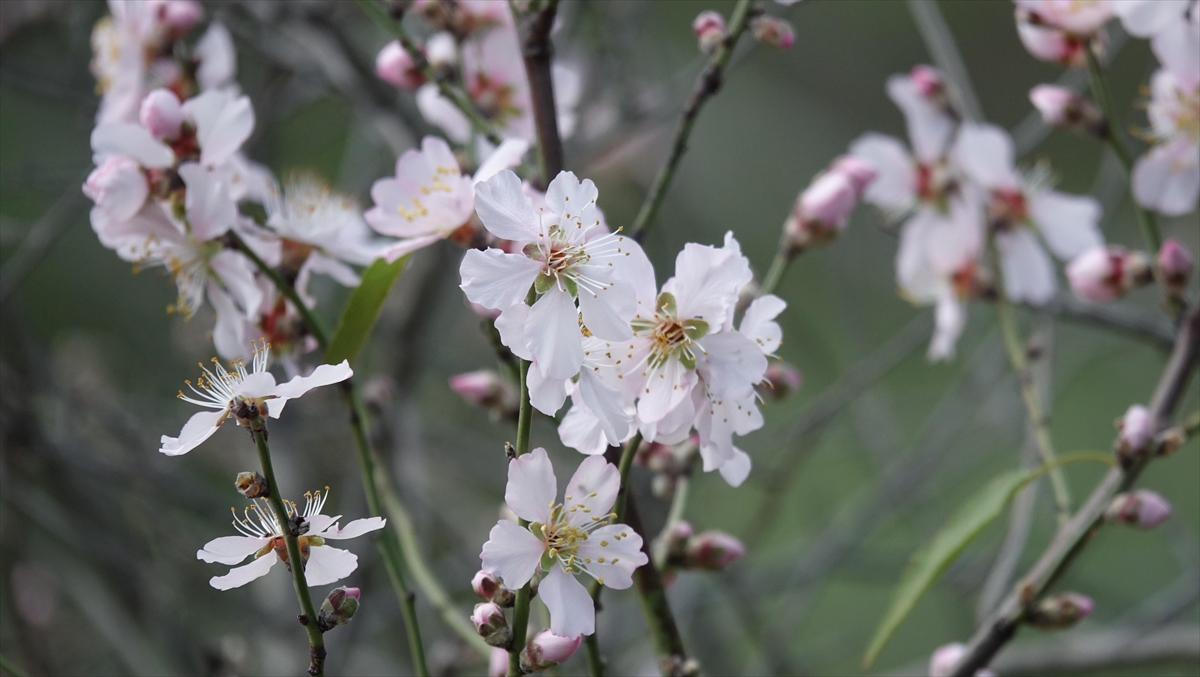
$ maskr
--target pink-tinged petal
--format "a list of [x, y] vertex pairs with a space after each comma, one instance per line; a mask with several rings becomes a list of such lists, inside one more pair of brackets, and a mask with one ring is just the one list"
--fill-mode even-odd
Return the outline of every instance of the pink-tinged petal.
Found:
[[425, 119], [441, 128], [451, 140], [457, 143], [465, 143], [470, 140], [471, 128], [470, 123], [460, 110], [451, 102], [439, 93], [437, 85], [433, 83], [426, 83], [417, 90], [416, 101], [418, 108]]
[[632, 336], [630, 322], [637, 309], [637, 301], [634, 288], [626, 282], [620, 280], [613, 282], [609, 287], [589, 291], [581, 285], [578, 290], [579, 308], [583, 315], [583, 323], [593, 335], [599, 338], [612, 341], [624, 341]]
[[587, 366], [581, 371], [576, 394], [576, 401], [582, 401], [600, 425], [608, 444], [613, 445], [620, 444], [631, 436], [633, 431], [633, 417], [625, 406], [625, 394], [605, 383], [599, 375]]
[[533, 361], [533, 354], [528, 347], [526, 337], [526, 329], [529, 311], [529, 307], [522, 302], [511, 306], [501, 312], [495, 321], [495, 326], [500, 335], [501, 342], [516, 356], [529, 361]]
[[1054, 267], [1050, 258], [1037, 241], [1034, 235], [1028, 229], [1019, 229], [1014, 231], [997, 235], [996, 242], [1001, 255], [1001, 265], [1006, 289], [1010, 298], [1015, 301], [1040, 305], [1050, 301], [1056, 289], [1056, 281]]
[[1098, 226], [1102, 211], [1098, 201], [1090, 197], [1070, 195], [1049, 190], [1035, 194], [1029, 201], [1028, 206], [1031, 220], [1035, 223], [1052, 252], [1061, 260], [1069, 261], [1084, 251], [1103, 244], [1104, 240]]
[[948, 285], [944, 285], [939, 292], [935, 313], [935, 330], [927, 354], [927, 358], [932, 361], [948, 360], [954, 358], [957, 341], [965, 325], [966, 319], [965, 309], [956, 292]]
[[333, 528], [336, 534], [336, 526], [342, 515], [330, 515], [318, 514], [307, 518], [308, 530], [308, 535], [325, 536], [325, 531]]
[[544, 375], [548, 378], [566, 379], [577, 375], [583, 362], [582, 335], [580, 331], [575, 301], [566, 291], [553, 287], [531, 306], [526, 327], [527, 343]]
[[589, 456], [581, 464], [570, 480], [565, 491], [563, 504], [568, 513], [568, 523], [577, 526], [584, 525], [606, 517], [615, 502], [620, 485], [620, 475], [618, 469], [601, 456]]
[[520, 178], [510, 170], [502, 170], [491, 178], [475, 185], [476, 210], [486, 229], [498, 238], [522, 242], [536, 241], [540, 232], [539, 217], [523, 190]]
[[305, 565], [305, 580], [310, 587], [330, 584], [345, 578], [355, 571], [358, 565], [358, 559], [356, 555], [343, 549], [326, 546], [311, 546], [309, 552], [309, 557]]
[[226, 409], [219, 411], [205, 411], [194, 414], [184, 426], [178, 439], [163, 435], [160, 441], [160, 453], [170, 456], [175, 456], [185, 454], [198, 446], [214, 434], [227, 415]]
[[875, 133], [867, 133], [860, 137], [850, 145], [849, 154], [869, 164], [877, 173], [875, 180], [868, 185], [863, 195], [865, 201], [884, 209], [895, 210], [906, 208], [913, 203], [915, 196], [915, 185], [916, 179], [913, 159], [904, 144], [893, 137]]
[[246, 399], [252, 399], [264, 397], [274, 394], [277, 388], [274, 376], [269, 372], [252, 372], [235, 387], [235, 394]]
[[586, 407], [576, 402], [566, 414], [558, 428], [560, 440], [566, 446], [587, 455], [594, 455], [603, 454], [607, 449], [609, 445], [606, 435], [596, 416]]
[[553, 468], [544, 448], [540, 447], [509, 462], [505, 501], [517, 516], [530, 522], [549, 524], [551, 507], [557, 495], [557, 483]]
[[171, 166], [175, 160], [174, 154], [169, 147], [153, 137], [147, 129], [136, 123], [115, 123], [98, 125], [91, 134], [91, 144], [96, 164], [100, 164], [107, 158], [113, 156], [127, 156], [136, 160], [145, 168], [163, 168]]
[[209, 563], [219, 563], [229, 565], [236, 565], [260, 550], [269, 543], [270, 538], [254, 538], [243, 536], [228, 536], [215, 539], [207, 543], [201, 550], [197, 551], [197, 558]]
[[257, 319], [257, 313], [264, 299], [264, 293], [256, 279], [254, 266], [246, 256], [233, 250], [223, 250], [208, 260], [215, 279], [231, 297], [236, 301], [245, 317]]
[[178, 172], [186, 187], [185, 205], [189, 223], [196, 238], [202, 241], [214, 239], [221, 236], [233, 226], [238, 216], [237, 207], [228, 194], [216, 174], [196, 163], [185, 163], [179, 167]]
[[313, 533], [319, 533], [324, 539], [343, 540], [358, 537], [370, 532], [382, 529], [386, 526], [386, 520], [381, 517], [371, 517], [352, 521], [340, 528], [335, 525], [332, 529], [322, 532], [313, 527]]
[[723, 399], [740, 400], [753, 395], [753, 386], [762, 381], [767, 367], [767, 360], [762, 351], [755, 342], [739, 332], [723, 332], [705, 337], [698, 342], [704, 355], [697, 358], [697, 369], [708, 385], [713, 396]]
[[638, 567], [648, 563], [648, 558], [642, 550], [643, 542], [642, 537], [625, 524], [614, 524], [598, 528], [590, 534], [587, 540], [579, 546], [578, 557], [590, 558], [590, 562], [585, 561], [584, 570], [598, 580], [602, 580], [605, 586], [614, 589], [628, 589], [632, 584], [632, 573]]
[[482, 570], [501, 578], [506, 588], [515, 590], [523, 586], [539, 569], [542, 556], [547, 546], [527, 529], [507, 520], [500, 520], [489, 533], [489, 540], [484, 544], [481, 554]]
[[1186, 19], [1181, 15], [1178, 20], [1169, 23], [1151, 39], [1151, 47], [1161, 64], [1176, 77], [1185, 91], [1192, 90], [1200, 84], [1200, 45], [1200, 18], [1197, 14], [1198, 10], [1193, 6], [1190, 19]]
[[1178, 21], [1184, 16], [1188, 6], [1193, 0], [1123, 0], [1110, 3], [1113, 13], [1120, 18], [1125, 30], [1136, 37], [1148, 38], [1167, 27], [1172, 21]]
[[736, 447], [733, 447], [733, 456], [726, 461], [718, 470], [723, 479], [732, 487], [739, 487], [745, 480], [748, 476], [751, 470], [751, 460], [748, 454]]
[[551, 620], [550, 632], [563, 637], [570, 637], [593, 634], [595, 630], [595, 614], [593, 602], [585, 587], [571, 575], [565, 573], [557, 563], [539, 585], [538, 594], [549, 611]]
[[910, 74], [898, 74], [890, 77], [886, 84], [888, 95], [904, 114], [910, 139], [916, 156], [926, 162], [934, 161], [944, 153], [958, 123], [920, 92]]
[[226, 575], [211, 578], [209, 582], [212, 587], [219, 590], [227, 590], [240, 587], [267, 574], [279, 559], [272, 553], [258, 558], [249, 564], [231, 569]]
[[755, 342], [765, 355], [773, 355], [782, 341], [782, 331], [778, 323], [773, 320], [787, 307], [786, 302], [771, 293], [754, 300], [746, 310], [739, 326], [739, 332]]
[[672, 358], [656, 370], [647, 370], [637, 406], [638, 418], [644, 422], [652, 422], [660, 420], [690, 395], [691, 389], [697, 378], [695, 371], [686, 369], [677, 359]]
[[1195, 210], [1200, 191], [1200, 159], [1196, 158], [1197, 146], [1186, 138], [1180, 137], [1171, 143], [1155, 146], [1137, 161], [1132, 177], [1133, 192], [1139, 203], [1143, 206], [1171, 216], [1180, 216]]
[[210, 284], [207, 291], [208, 298], [214, 308], [215, 320], [212, 332], [213, 342], [217, 353], [222, 359], [231, 360], [238, 359], [249, 360], [253, 357], [250, 348], [251, 341], [258, 337], [259, 329], [247, 319], [246, 314], [236, 306], [233, 300], [219, 285]]
[[521, 255], [509, 254], [493, 247], [483, 251], [471, 249], [466, 252], [460, 266], [461, 288], [469, 300], [492, 310], [502, 310], [523, 302], [541, 268], [541, 263]]
[[545, 377], [536, 362], [530, 366], [527, 376], [527, 383], [531, 405], [540, 412], [548, 416], [555, 416], [566, 400], [566, 379]]
[[953, 151], [954, 158], [970, 178], [982, 186], [989, 189], [1002, 188], [1011, 189], [1019, 186], [1019, 181], [1014, 164], [1014, 151], [1012, 141], [1007, 132], [993, 125], [966, 123], [960, 128]]
[[248, 96], [237, 96], [225, 90], [209, 90], [184, 103], [183, 107], [195, 123], [197, 130], [197, 140], [201, 149], [201, 164], [212, 167], [223, 164], [235, 154], [249, 137], [254, 127], [256, 118]]
[[472, 178], [473, 183], [477, 183], [489, 180], [503, 170], [512, 168], [520, 164], [522, 158], [529, 147], [529, 142], [523, 139], [508, 138], [504, 140], [479, 166]]
[[273, 393], [277, 399], [269, 403], [271, 418], [278, 418], [277, 410], [281, 411], [283, 405], [287, 400], [297, 398], [314, 388], [329, 385], [343, 381], [351, 377], [354, 373], [346, 359], [336, 365], [319, 365], [309, 376], [298, 376], [287, 382], [276, 387]]
[[205, 33], [197, 42], [192, 55], [199, 63], [196, 73], [196, 80], [202, 90], [214, 89], [232, 81], [235, 75], [236, 65], [236, 55], [232, 37], [228, 29], [218, 22], [213, 22]]
[[380, 256], [388, 263], [392, 263], [401, 257], [424, 248], [445, 238], [444, 234], [434, 234], [425, 236], [399, 240], [394, 244], [383, 249]]
[[677, 256], [675, 267], [675, 293], [679, 318], [701, 318], [708, 322], [711, 331], [719, 331], [732, 316], [738, 293], [753, 277], [748, 260], [735, 248], [718, 248], [689, 242]]
[[587, 206], [594, 204], [598, 196], [598, 191], [591, 179], [584, 179], [581, 183], [574, 173], [565, 171], [560, 173], [551, 182], [547, 188], [546, 196], [546, 202], [550, 210], [567, 218], [572, 218], [579, 215]]

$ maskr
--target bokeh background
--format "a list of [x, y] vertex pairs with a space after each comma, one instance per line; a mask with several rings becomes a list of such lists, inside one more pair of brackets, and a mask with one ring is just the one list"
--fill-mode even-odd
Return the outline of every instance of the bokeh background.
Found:
[[[232, 425], [191, 455], [170, 459], [155, 452], [159, 435], [175, 433], [191, 411], [173, 395], [212, 352], [208, 316], [185, 321], [163, 311], [174, 298], [173, 284], [153, 271], [137, 274], [95, 241], [80, 186], [91, 166], [89, 143], [96, 107], [88, 38], [104, 3], [6, 0], [0, 4], [0, 442], [0, 653], [31, 674], [298, 674], [307, 662], [288, 577], [273, 574], [237, 591], [216, 592], [206, 582], [223, 568], [194, 559], [202, 543], [229, 532], [228, 508], [243, 503], [230, 484], [235, 472], [255, 467], [253, 447]], [[841, 240], [799, 258], [776, 293], [788, 301], [781, 355], [804, 373], [804, 387], [790, 399], [765, 405], [766, 426], [740, 441], [756, 463], [747, 484], [734, 491], [714, 474], [695, 478], [686, 517], [697, 529], [720, 529], [745, 540], [749, 555], [722, 573], [682, 573], [668, 591], [688, 647], [709, 674], [859, 674], [859, 660], [910, 554], [992, 475], [1028, 461], [1024, 414], [989, 306], [974, 307], [955, 362], [932, 366], [923, 358], [932, 315], [898, 298], [894, 282], [895, 237], [877, 213], [862, 208]], [[743, 41], [718, 96], [704, 110], [646, 248], [663, 280], [684, 242], [716, 243], [731, 229], [761, 276], [773, 256], [782, 223], [798, 191], [859, 134], [872, 129], [904, 137], [903, 119], [883, 91], [886, 77], [931, 59], [904, 1], [809, 1], [768, 10], [794, 22], [797, 43], [785, 52]], [[506, 476], [502, 444], [515, 430], [461, 401], [446, 383], [456, 373], [495, 366], [492, 351], [456, 285], [459, 248], [445, 242], [417, 254], [394, 290], [358, 369], [377, 415], [375, 431], [437, 577], [469, 614], [479, 549], [497, 516]], [[258, 120], [247, 154], [276, 171], [311, 169], [366, 203], [369, 186], [427, 131], [409, 96], [374, 80], [371, 64], [387, 37], [352, 2], [206, 2], [236, 36], [240, 87], [252, 98]], [[673, 121], [702, 64], [689, 23], [702, 8], [729, 13], [731, 2], [564, 2], [556, 52], [585, 73], [580, 130], [566, 145], [566, 167], [595, 180], [609, 224], [629, 224], [665, 154]], [[1008, 653], [1024, 655], [1109, 631], [1131, 643], [1151, 632], [1200, 637], [1200, 448], [1194, 441], [1174, 457], [1152, 465], [1141, 483], [1170, 499], [1175, 514], [1155, 532], [1107, 528], [1058, 587], [1094, 597], [1096, 613], [1068, 633], [1023, 632]], [[1104, 232], [1111, 242], [1140, 244], [1119, 172], [1097, 142], [1064, 133], [1048, 134], [1030, 116], [1027, 89], [1063, 73], [1026, 55], [1017, 38], [1009, 2], [941, 2], [988, 120], [1017, 131], [1025, 165], [1048, 159], [1066, 191], [1095, 193], [1105, 204]], [[1041, 341], [1056, 443], [1061, 451], [1109, 449], [1115, 417], [1148, 398], [1166, 357], [1162, 344], [1049, 312], [1021, 311], [1022, 326]], [[333, 392], [313, 392], [271, 430], [280, 482], [291, 488], [331, 486], [334, 514], [364, 516], [364, 500], [343, 411]], [[969, 638], [979, 617], [980, 597], [1007, 529], [1007, 516], [983, 533], [920, 604], [877, 661], [875, 672], [919, 674], [935, 646]], [[411, 669], [398, 610], [373, 547], [351, 543], [362, 565], [347, 583], [364, 588], [364, 605], [353, 623], [328, 635], [330, 674], [407, 674]], [[653, 656], [635, 595], [606, 593], [597, 631], [612, 674], [654, 674]], [[1111, 87], [1126, 125], [1145, 126], [1139, 93], [1155, 64], [1145, 42], [1118, 40]], [[480, 674], [485, 666], [418, 600], [430, 664], [441, 674]], [[1030, 563], [1054, 531], [1051, 499], [1044, 481], [1033, 491], [1031, 530], [1019, 570]], [[653, 495], [646, 469], [634, 468], [634, 489], [651, 532], [664, 522], [669, 501]], [[1165, 662], [1105, 669], [1094, 674], [1198, 674], [1200, 661], [1186, 653]], [[532, 433], [565, 477], [580, 457], [562, 447], [549, 420], [538, 419]], [[1119, 301], [1118, 311], [1169, 330], [1152, 289]], [[1105, 468], [1075, 463], [1066, 470], [1075, 497], [1086, 495]], [[1195, 214], [1163, 225], [1194, 252], [1200, 251], [1200, 227]], [[346, 291], [322, 286], [319, 310], [333, 320]], [[556, 674], [585, 674], [582, 651]], [[1198, 407], [1194, 381], [1180, 412]]]

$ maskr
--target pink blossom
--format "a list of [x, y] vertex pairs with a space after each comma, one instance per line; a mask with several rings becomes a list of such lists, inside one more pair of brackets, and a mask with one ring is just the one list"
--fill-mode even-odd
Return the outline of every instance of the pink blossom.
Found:
[[548, 630], [542, 632], [535, 636], [520, 654], [520, 659], [523, 671], [535, 672], [547, 669], [567, 660], [576, 652], [582, 641], [582, 636], [564, 637], [555, 634]]
[[90, 173], [83, 187], [83, 192], [96, 203], [95, 209], [103, 214], [103, 219], [92, 218], [94, 226], [104, 223], [122, 223], [128, 221], [143, 207], [149, 194], [149, 183], [137, 160], [123, 156], [110, 156]]
[[1156, 431], [1156, 424], [1148, 409], [1144, 405], [1135, 404], [1130, 406], [1118, 424], [1119, 430], [1118, 453], [1123, 456], [1129, 456], [1134, 455], [1145, 450], [1150, 443]]
[[706, 531], [690, 538], [685, 556], [686, 567], [710, 570], [718, 570], [723, 569], [736, 560], [745, 555], [745, 549], [742, 543], [734, 537], [719, 531]]
[[1187, 249], [1176, 240], [1171, 238], [1164, 242], [1157, 256], [1157, 263], [1164, 287], [1169, 291], [1176, 294], [1181, 293], [1185, 290], [1193, 269], [1193, 260]]
[[1052, 127], [1100, 134], [1106, 131], [1106, 123], [1100, 110], [1083, 96], [1068, 88], [1055, 85], [1042, 84], [1032, 88], [1029, 94], [1030, 100], [1038, 110], [1046, 124]]
[[1140, 490], [1121, 494], [1114, 498], [1105, 514], [1107, 521], [1134, 526], [1144, 529], [1151, 529], [1159, 525], [1171, 515], [1171, 505], [1160, 495], [1150, 490]]
[[727, 34], [724, 18], [721, 14], [711, 10], [704, 10], [694, 20], [692, 26], [702, 53], [710, 54], [716, 50], [725, 39]]
[[770, 46], [786, 49], [791, 47], [795, 41], [794, 29], [787, 20], [780, 18], [763, 15], [751, 19], [750, 28], [756, 39]]
[[150, 133], [155, 139], [174, 139], [179, 136], [181, 127], [185, 119], [185, 115], [178, 97], [168, 89], [156, 89], [148, 94], [142, 102], [139, 113], [139, 121]]
[[1066, 268], [1066, 274], [1073, 292], [1081, 299], [1094, 302], [1103, 302], [1111, 300], [1125, 293], [1124, 278], [1124, 268], [1129, 252], [1121, 247], [1100, 245], [1088, 249], [1071, 261]]
[[424, 83], [424, 77], [416, 67], [409, 54], [398, 41], [393, 41], [386, 44], [376, 56], [375, 71], [378, 78], [400, 89], [407, 90], [414, 89]]

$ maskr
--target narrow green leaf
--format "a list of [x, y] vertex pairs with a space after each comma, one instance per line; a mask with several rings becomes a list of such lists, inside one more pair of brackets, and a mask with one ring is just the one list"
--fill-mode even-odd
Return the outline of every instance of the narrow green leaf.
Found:
[[364, 271], [360, 285], [355, 289], [345, 306], [325, 354], [325, 362], [335, 365], [343, 360], [355, 361], [368, 339], [377, 320], [383, 304], [390, 290], [408, 261], [407, 255], [390, 264], [381, 259], [375, 261]]
[[863, 660], [863, 669], [868, 669], [898, 627], [936, 580], [967, 546], [987, 526], [1003, 513], [1008, 504], [1019, 490], [1042, 473], [1045, 469], [1009, 471], [995, 478], [963, 505], [932, 539], [914, 554], [895, 591], [891, 605], [873, 638]]

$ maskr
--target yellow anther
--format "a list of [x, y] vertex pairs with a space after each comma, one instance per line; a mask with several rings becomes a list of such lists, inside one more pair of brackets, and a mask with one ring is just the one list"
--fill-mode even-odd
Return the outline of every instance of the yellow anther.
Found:
[[605, 557], [599, 557], [597, 560], [597, 562], [602, 564], [605, 563]]

